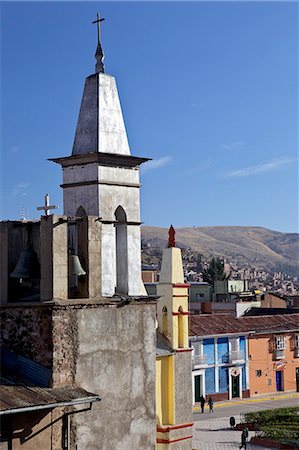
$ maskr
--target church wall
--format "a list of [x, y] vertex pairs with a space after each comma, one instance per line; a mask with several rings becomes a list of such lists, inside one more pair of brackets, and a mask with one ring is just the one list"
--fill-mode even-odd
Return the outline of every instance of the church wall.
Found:
[[114, 307], [85, 308], [78, 311], [78, 356], [75, 382], [83, 388], [96, 393], [101, 397], [101, 401], [93, 406], [91, 411], [74, 416], [78, 448], [114, 450], [137, 450], [141, 449], [148, 450], [155, 448], [155, 430], [156, 426], [155, 413], [155, 304], [139, 304], [135, 303], [118, 308]]
[[92, 185], [78, 186], [64, 189], [63, 199], [64, 205], [64, 214], [67, 216], [75, 216], [78, 208], [82, 205], [85, 210], [86, 214], [89, 215], [99, 216], [99, 188], [97, 184], [90, 184]]
[[115, 294], [116, 278], [116, 264], [115, 255], [116, 251], [115, 230], [114, 224], [102, 224], [102, 245], [101, 249], [102, 257], [101, 255], [102, 267], [102, 295], [107, 296], [112, 296]]
[[135, 187], [131, 187], [111, 185], [99, 185], [99, 214], [104, 220], [108, 220], [115, 221], [115, 212], [118, 206], [122, 206], [125, 211], [128, 222], [133, 221], [140, 222], [140, 210], [139, 189]]
[[141, 241], [141, 231], [139, 226], [133, 225], [128, 225], [127, 229], [128, 241], [128, 250], [129, 248], [128, 257], [128, 269], [129, 291], [129, 295], [142, 295], [141, 286], [142, 283], [141, 278], [141, 249], [140, 245]]
[[53, 357], [52, 380], [52, 387], [56, 388], [66, 386], [74, 383], [75, 377], [78, 342], [78, 308], [81, 306], [73, 306], [70, 304], [63, 306], [55, 306], [53, 310], [53, 320], [52, 324], [53, 342]]
[[139, 184], [139, 170], [131, 168], [114, 167], [98, 166], [98, 172], [99, 180], [108, 180], [111, 182], [132, 183]]
[[98, 163], [90, 163], [85, 165], [77, 165], [65, 167], [63, 169], [63, 183], [67, 184], [68, 183], [72, 183], [92, 181], [97, 180], [97, 175]]
[[191, 351], [185, 352], [177, 352], [174, 359], [175, 383], [175, 422], [183, 424], [192, 422], [192, 379], [191, 356]]

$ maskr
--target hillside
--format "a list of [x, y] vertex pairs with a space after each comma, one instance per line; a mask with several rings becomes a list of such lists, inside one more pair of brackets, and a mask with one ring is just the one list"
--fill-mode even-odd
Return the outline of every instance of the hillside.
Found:
[[[217, 256], [225, 258], [231, 262], [233, 261], [242, 267], [250, 266], [270, 270], [280, 270], [293, 273], [294, 275], [299, 272], [299, 234], [295, 233], [283, 233], [260, 227], [222, 226], [215, 227], [185, 227], [176, 229], [176, 242], [178, 247], [185, 248], [190, 248], [196, 252], [200, 253], [207, 257], [213, 256]], [[168, 232], [166, 228], [144, 226], [142, 229], [142, 242], [152, 248], [164, 249], [167, 243]]]

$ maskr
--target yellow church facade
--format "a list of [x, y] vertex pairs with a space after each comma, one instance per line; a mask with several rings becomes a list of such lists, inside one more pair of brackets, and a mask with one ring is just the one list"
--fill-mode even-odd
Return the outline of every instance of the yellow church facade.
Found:
[[189, 312], [188, 305], [188, 291], [189, 285], [184, 282], [181, 250], [175, 247], [174, 230], [171, 226], [169, 233], [168, 247], [163, 253], [160, 279], [157, 291], [159, 297], [157, 305], [157, 319], [158, 323], [157, 338], [156, 377], [156, 404], [157, 450], [188, 450], [192, 448], [192, 393], [191, 370], [191, 348], [189, 348], [188, 335]]

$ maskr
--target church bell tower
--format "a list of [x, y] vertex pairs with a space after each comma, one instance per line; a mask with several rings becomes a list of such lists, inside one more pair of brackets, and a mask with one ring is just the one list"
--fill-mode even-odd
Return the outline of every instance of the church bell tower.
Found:
[[63, 174], [63, 194], [64, 214], [69, 217], [96, 216], [101, 225], [100, 230], [100, 253], [101, 291], [99, 295], [110, 297], [116, 294], [136, 296], [144, 294], [141, 276], [140, 193], [139, 169], [141, 164], [149, 159], [132, 156], [130, 150], [115, 78], [105, 73], [103, 61], [104, 56], [101, 44], [100, 33], [100, 22], [104, 20], [98, 16], [96, 21], [98, 28], [98, 42], [95, 56], [96, 60], [95, 73], [86, 78], [71, 156], [50, 159], [62, 166]]

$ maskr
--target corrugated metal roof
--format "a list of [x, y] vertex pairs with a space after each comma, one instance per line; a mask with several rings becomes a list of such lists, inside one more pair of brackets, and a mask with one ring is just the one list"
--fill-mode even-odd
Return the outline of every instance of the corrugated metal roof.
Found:
[[48, 409], [60, 406], [68, 406], [78, 404], [89, 403], [101, 400], [98, 395], [88, 392], [81, 388], [75, 387], [51, 388], [32, 387], [24, 386], [10, 386], [2, 385], [0, 388], [0, 415], [16, 413], [30, 411], [40, 409]]
[[9, 373], [20, 379], [23, 378], [27, 382], [24, 384], [32, 384], [36, 386], [43, 387], [48, 387], [51, 377], [51, 370], [39, 364], [13, 352], [12, 352], [5, 348], [0, 348], [1, 360], [1, 372]]
[[291, 331], [295, 330], [299, 331], [299, 314], [294, 314], [259, 316], [252, 316], [235, 318], [235, 317], [229, 315], [210, 314], [206, 315], [190, 315], [190, 323], [189, 336], [210, 336], [222, 334], [239, 333], [253, 331], [258, 334], [262, 334]]

